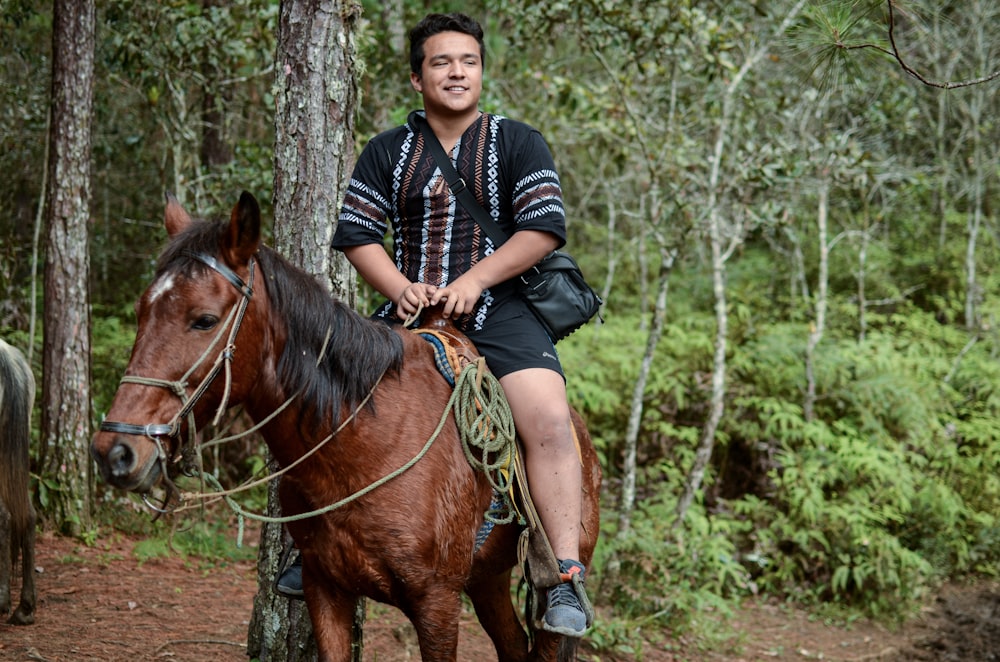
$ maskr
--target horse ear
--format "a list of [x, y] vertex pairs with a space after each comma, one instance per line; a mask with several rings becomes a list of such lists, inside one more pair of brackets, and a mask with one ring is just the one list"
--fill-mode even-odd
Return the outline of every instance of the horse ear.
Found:
[[172, 238], [186, 229], [191, 225], [191, 218], [171, 192], [166, 192], [165, 226], [168, 233], [168, 236]]
[[258, 249], [260, 240], [260, 208], [254, 196], [244, 191], [241, 195], [239, 201], [232, 211], [228, 233], [224, 236], [222, 249], [224, 257], [233, 266], [246, 265]]

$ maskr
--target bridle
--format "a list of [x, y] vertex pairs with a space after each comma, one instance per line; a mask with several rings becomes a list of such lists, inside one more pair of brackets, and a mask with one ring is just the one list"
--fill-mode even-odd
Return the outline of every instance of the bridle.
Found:
[[[196, 430], [193, 409], [225, 366], [226, 384], [213, 424], [217, 424], [228, 407], [231, 384], [231, 365], [235, 350], [235, 341], [253, 294], [255, 259], [250, 259], [248, 266], [249, 277], [247, 284], [231, 269], [212, 256], [201, 253], [183, 252], [187, 256], [203, 263], [224, 277], [243, 295], [240, 301], [231, 309], [226, 321], [205, 351], [182, 377], [176, 381], [125, 375], [120, 384], [130, 383], [169, 389], [182, 401], [179, 411], [166, 423], [137, 424], [106, 420], [101, 423], [99, 430], [146, 437], [157, 447], [157, 458], [167, 493], [160, 507], [150, 503], [148, 494], [141, 495], [145, 504], [159, 515], [175, 512], [166, 509], [173, 496], [182, 501], [184, 496], [170, 478], [167, 465], [182, 458], [181, 471], [186, 475], [212, 479], [200, 470], [200, 450], [195, 440]], [[230, 498], [231, 494], [277, 478], [319, 451], [353, 420], [374, 394], [382, 379], [381, 375], [354, 410], [334, 431], [299, 458], [267, 478], [234, 490], [214, 492], [207, 496], [224, 497], [240, 518], [241, 528], [244, 517], [267, 522], [287, 522], [314, 517], [339, 508], [390, 481], [408, 470], [424, 457], [440, 434], [453, 410], [456, 421], [469, 417], [459, 414], [459, 396], [464, 391], [456, 386], [436, 428], [419, 452], [404, 465], [345, 498], [312, 511], [281, 517], [258, 515], [245, 511]], [[485, 392], [481, 389], [486, 362], [482, 361], [466, 367], [458, 381], [475, 383], [476, 390], [471, 399], [482, 414]], [[228, 328], [229, 336], [208, 373], [191, 395], [187, 395], [188, 379], [207, 358]], [[184, 444], [179, 453], [169, 458], [163, 446], [162, 438], [179, 436], [182, 422], [186, 417], [188, 424], [188, 443]], [[498, 421], [510, 419], [509, 408], [506, 416], [491, 414], [486, 417], [493, 422], [466, 424], [466, 430], [477, 430], [491, 440], [501, 435], [493, 432]], [[301, 392], [296, 392], [270, 416], [257, 424], [250, 431], [257, 429], [290, 404]], [[322, 363], [331, 339], [329, 328], [316, 363]], [[492, 393], [503, 392], [496, 381]], [[512, 423], [506, 437], [513, 439]], [[466, 456], [476, 465], [466, 447]], [[469, 444], [463, 436], [463, 444]]]
[[[103, 420], [100, 426], [101, 431], [148, 437], [156, 445], [163, 478], [176, 493], [176, 488], [170, 483], [167, 468], [168, 462], [177, 462], [177, 455], [169, 458], [163, 447], [161, 438], [179, 436], [182, 420], [187, 419], [189, 442], [182, 447], [180, 455], [184, 458], [181, 469], [186, 473], [193, 471], [196, 463], [194, 407], [224, 367], [226, 383], [224, 394], [214, 419], [216, 425], [227, 408], [231, 385], [231, 365], [235, 350], [235, 340], [240, 328], [253, 292], [255, 260], [251, 259], [249, 263], [249, 282], [245, 283], [234, 271], [213, 256], [202, 253], [189, 252], [184, 254], [201, 262], [221, 275], [242, 294], [242, 298], [231, 310], [225, 323], [203, 354], [180, 379], [175, 381], [127, 375], [121, 379], [121, 384], [129, 383], [166, 388], [176, 395], [181, 401], [181, 407], [169, 422], [140, 424]], [[229, 334], [226, 343], [219, 352], [210, 370], [191, 394], [187, 395], [188, 379], [208, 357], [210, 352], [228, 328]]]

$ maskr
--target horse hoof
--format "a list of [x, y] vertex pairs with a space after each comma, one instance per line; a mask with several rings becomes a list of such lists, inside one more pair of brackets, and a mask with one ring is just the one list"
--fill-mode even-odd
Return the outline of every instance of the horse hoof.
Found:
[[14, 612], [8, 620], [8, 623], [14, 625], [30, 625], [35, 622], [34, 613], [32, 612], [27, 612], [20, 609]]

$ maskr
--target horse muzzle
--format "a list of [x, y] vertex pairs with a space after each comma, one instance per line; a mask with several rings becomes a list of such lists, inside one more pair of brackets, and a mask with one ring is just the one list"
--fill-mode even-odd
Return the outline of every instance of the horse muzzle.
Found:
[[159, 451], [158, 447], [147, 439], [132, 437], [122, 434], [115, 434], [100, 432], [95, 436], [91, 446], [91, 453], [105, 481], [118, 489], [140, 493], [147, 493], [160, 482], [162, 475]]

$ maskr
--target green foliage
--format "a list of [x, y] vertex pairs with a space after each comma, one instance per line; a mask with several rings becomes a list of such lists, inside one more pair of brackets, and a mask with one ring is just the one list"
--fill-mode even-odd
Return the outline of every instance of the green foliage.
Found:
[[136, 328], [132, 314], [127, 317], [107, 315], [94, 317], [91, 332], [92, 356], [92, 406], [99, 420], [110, 407], [112, 399], [118, 387], [119, 381], [125, 370], [135, 338]]
[[881, 9], [879, 2], [866, 0], [861, 2], [834, 2], [828, 1], [811, 3], [797, 29], [792, 33], [792, 41], [803, 63], [809, 67], [809, 73], [819, 77], [823, 88], [840, 88], [846, 85], [856, 87], [863, 81], [864, 66], [872, 66], [877, 52], [872, 50], [857, 51], [859, 45], [876, 41], [882, 46], [886, 41], [872, 19], [872, 14]]
[[[599, 593], [616, 606], [615, 621], [599, 632], [607, 651], [640, 646], [636, 633], [670, 625], [673, 631], [699, 627], [690, 617], [707, 605], [720, 610], [733, 598], [753, 591], [790, 597], [816, 606], [833, 605], [894, 621], [911, 613], [939, 581], [966, 572], [995, 574], [1000, 557], [996, 550], [1000, 501], [997, 367], [989, 343], [977, 342], [962, 356], [968, 337], [915, 307], [902, 305], [893, 315], [872, 315], [866, 340], [830, 338], [819, 345], [817, 417], [806, 421], [801, 404], [807, 324], [748, 320], [730, 357], [728, 406], [705, 490], [706, 503], [690, 511], [679, 536], [673, 532], [675, 501], [692, 460], [703, 398], [696, 375], [709, 365], [713, 329], [706, 319], [674, 304], [647, 388], [640, 440], [639, 500], [628, 535], [619, 540], [607, 516], [596, 563], [598, 576], [609, 576]], [[615, 485], [628, 401], [646, 333], [638, 320], [611, 317], [602, 327], [586, 329], [559, 345], [574, 402], [581, 408], [606, 461], [606, 484]], [[850, 316], [853, 307], [846, 306], [833, 317]]]
[[[590, 324], [559, 344], [560, 357], [567, 373], [567, 386], [570, 402], [585, 412], [590, 431], [599, 449], [617, 458], [629, 414], [630, 398], [638, 375], [647, 332], [644, 321], [633, 316], [611, 314], [603, 325]], [[696, 381], [698, 372], [706, 369], [712, 350], [709, 321], [704, 317], [677, 313], [677, 323], [668, 325], [658, 349], [658, 359], [664, 367], [650, 372], [646, 389], [646, 412], [640, 436], [644, 441], [644, 451], [653, 458], [662, 444], [690, 443], [697, 432], [695, 426], [685, 425], [677, 420], [678, 412], [700, 404], [700, 398], [693, 402], [690, 395], [698, 388]], [[616, 462], [606, 469], [614, 472]]]
[[155, 534], [136, 543], [133, 554], [140, 563], [153, 559], [175, 556], [191, 557], [201, 565], [207, 568], [222, 566], [230, 562], [256, 559], [256, 549], [246, 545], [237, 546], [235, 526], [226, 519], [206, 518], [192, 523], [182, 528], [165, 529], [160, 526]]
[[[106, 491], [99, 498], [100, 508], [95, 509], [96, 528], [88, 545], [94, 545], [96, 537], [123, 535], [137, 538], [133, 554], [140, 562], [179, 555], [205, 567], [217, 566], [238, 560], [250, 560], [256, 558], [256, 547], [248, 543], [256, 536], [244, 532], [246, 540], [240, 541], [240, 523], [225, 505], [217, 502], [202, 508], [195, 508], [164, 516], [157, 517], [135, 495], [126, 495], [116, 491]], [[246, 499], [254, 507], [261, 507], [260, 499]], [[184, 485], [181, 489], [192, 490], [199, 489], [194, 485]]]
[[707, 625], [706, 614], [725, 616], [732, 608], [732, 601], [749, 593], [753, 588], [749, 571], [741, 564], [735, 542], [747, 533], [747, 523], [720, 513], [710, 517], [701, 506], [692, 509], [682, 527], [676, 527], [676, 497], [671, 490], [684, 476], [675, 465], [663, 463], [644, 472], [643, 484], [650, 494], [635, 511], [628, 535], [618, 536], [610, 523], [605, 522], [602, 541], [595, 562], [600, 583], [598, 605], [613, 606], [614, 620], [607, 624], [599, 623], [593, 636], [588, 635], [589, 642], [604, 652], [640, 655], [645, 641], [662, 642], [668, 632], [681, 632]]
[[168, 191], [176, 195], [193, 214], [213, 219], [228, 213], [241, 190], [250, 190], [261, 202], [268, 217], [272, 186], [273, 110], [272, 86], [278, 3], [272, 0], [249, 0], [207, 5], [178, 2], [153, 3], [117, 0], [98, 6], [97, 74], [95, 83], [94, 198], [101, 201], [92, 230], [93, 241], [94, 302], [99, 305], [130, 306], [143, 284], [141, 280], [166, 237], [162, 230], [163, 194]]
[[[802, 344], [790, 340], [788, 328], [774, 327], [775, 337], [763, 337], [744, 348], [754, 370], [740, 370], [737, 356], [734, 373], [748, 385], [739, 401], [740, 421], [731, 436], [756, 440], [773, 454], [766, 500], [751, 493], [731, 502], [735, 511], [755, 524], [744, 546], [758, 568], [757, 581], [764, 590], [853, 605], [877, 616], [898, 617], [908, 614], [935, 582], [954, 573], [995, 567], [999, 557], [982, 544], [995, 538], [995, 512], [1000, 503], [996, 479], [982, 465], [994, 466], [999, 448], [993, 425], [979, 425], [956, 407], [964, 397], [944, 387], [941, 380], [950, 368], [946, 351], [956, 335], [932, 323], [919, 310], [894, 316], [892, 334], [873, 333], [865, 343], [841, 342], [826, 344], [818, 371], [823, 390], [815, 420], [805, 420], [801, 408], [785, 404], [794, 397], [802, 378], [794, 358]], [[979, 373], [980, 363], [967, 361], [961, 365]], [[995, 372], [991, 362], [984, 362], [987, 372]], [[965, 481], [976, 474], [976, 486]]]
[[53, 502], [53, 494], [62, 490], [61, 484], [56, 480], [52, 478], [37, 476], [33, 475], [31, 488], [36, 497], [37, 502], [44, 511], [48, 511], [49, 507]]

